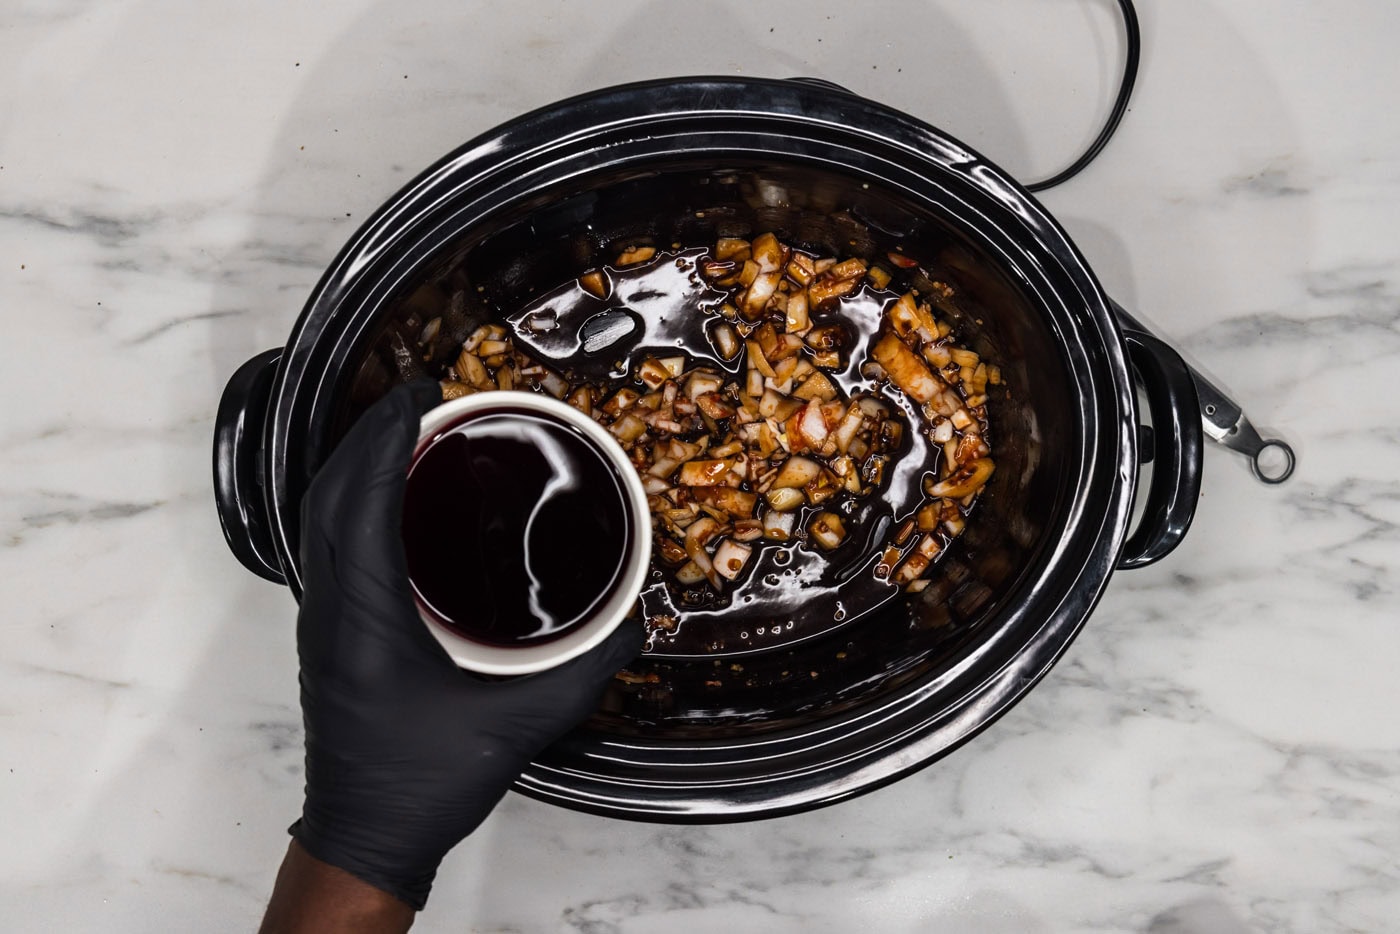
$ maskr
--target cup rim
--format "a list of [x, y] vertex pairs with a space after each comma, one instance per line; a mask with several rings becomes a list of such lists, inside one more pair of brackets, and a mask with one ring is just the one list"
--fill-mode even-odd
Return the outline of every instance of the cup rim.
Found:
[[634, 529], [624, 575], [608, 601], [586, 622], [558, 639], [537, 645], [518, 647], [492, 646], [470, 640], [449, 629], [425, 608], [415, 593], [414, 604], [427, 629], [459, 667], [485, 675], [510, 676], [530, 674], [556, 667], [585, 653], [603, 642], [624, 620], [637, 601], [650, 566], [651, 538], [650, 514], [641, 480], [619, 443], [601, 425], [577, 409], [550, 396], [518, 390], [492, 390], [452, 399], [423, 415], [411, 465], [422, 455], [426, 444], [441, 428], [479, 409], [505, 406], [547, 414], [579, 431], [601, 451], [619, 475]]

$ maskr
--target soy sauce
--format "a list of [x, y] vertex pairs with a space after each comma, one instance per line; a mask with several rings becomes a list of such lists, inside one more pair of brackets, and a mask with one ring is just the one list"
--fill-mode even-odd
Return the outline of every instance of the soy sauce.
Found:
[[474, 412], [429, 440], [412, 465], [406, 487], [402, 529], [411, 585], [421, 605], [448, 627], [468, 639], [487, 645], [521, 647], [557, 640], [588, 620], [616, 592], [633, 536], [623, 485], [611, 464], [593, 443], [573, 428], [534, 411], [503, 407]]

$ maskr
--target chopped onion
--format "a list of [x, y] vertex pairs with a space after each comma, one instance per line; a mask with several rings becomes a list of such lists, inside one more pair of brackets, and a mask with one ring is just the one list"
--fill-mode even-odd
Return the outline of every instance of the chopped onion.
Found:
[[711, 335], [719, 356], [726, 361], [732, 359], [738, 354], [740, 347], [739, 339], [733, 328], [729, 324], [722, 322], [713, 328]]
[[689, 561], [675, 572], [676, 581], [684, 586], [690, 586], [706, 581], [706, 573], [695, 561]]
[[805, 496], [800, 488], [784, 487], [779, 487], [770, 490], [766, 495], [767, 502], [772, 509], [779, 512], [789, 512], [799, 507], [805, 503]]
[[733, 461], [728, 459], [693, 461], [685, 463], [681, 468], [678, 481], [682, 486], [714, 486], [722, 483], [734, 465]]
[[916, 402], [921, 404], [929, 401], [942, 391], [943, 382], [933, 375], [921, 359], [895, 335], [888, 334], [877, 343], [872, 353], [873, 359], [883, 367], [892, 382]]
[[578, 280], [581, 288], [598, 298], [605, 298], [609, 290], [609, 284], [601, 270], [592, 270], [581, 275]]
[[[796, 513], [789, 511], [780, 511], [774, 507], [765, 511], [762, 518], [762, 535], [770, 540], [785, 541], [790, 540], [797, 518]], [[802, 499], [799, 493], [798, 500]]]
[[788, 459], [783, 465], [773, 483], [774, 489], [795, 488], [804, 487], [819, 475], [822, 470], [822, 465], [818, 462], [807, 457], [795, 456]]
[[619, 257], [616, 263], [620, 266], [634, 265], [652, 259], [656, 253], [656, 248], [649, 246], [636, 246], [626, 249]]
[[819, 512], [814, 517], [808, 528], [809, 537], [823, 548], [829, 550], [836, 548], [845, 537], [846, 531], [843, 522], [836, 514], [828, 512]]
[[991, 458], [981, 458], [958, 468], [946, 479], [927, 487], [926, 491], [930, 496], [957, 499], [977, 492], [984, 486], [995, 470], [995, 466]]
[[722, 541], [716, 550], [713, 561], [714, 569], [720, 576], [732, 581], [736, 578], [743, 569], [752, 553], [751, 547], [729, 539]]

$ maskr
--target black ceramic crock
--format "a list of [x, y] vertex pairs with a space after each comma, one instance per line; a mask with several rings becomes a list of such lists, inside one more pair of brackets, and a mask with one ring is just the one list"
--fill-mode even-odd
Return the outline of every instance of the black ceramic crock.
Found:
[[[572, 808], [646, 820], [709, 821], [769, 816], [827, 804], [885, 784], [946, 754], [993, 722], [1043, 677], [1082, 627], [1114, 570], [1148, 564], [1172, 550], [1189, 526], [1199, 491], [1202, 437], [1194, 385], [1180, 357], [1151, 335], [1121, 329], [1105, 294], [1064, 231], [1020, 185], [966, 146], [906, 115], [818, 82], [700, 77], [638, 84], [591, 93], [538, 110], [477, 138], [434, 165], [386, 203], [348, 242], [317, 285], [285, 346], [250, 359], [230, 380], [219, 408], [214, 448], [215, 498], [229, 545], [245, 567], [300, 594], [298, 503], [310, 479], [352, 419], [393, 381], [395, 344], [449, 295], [483, 296], [478, 313], [515, 307], [639, 238], [696, 245], [771, 229], [789, 241], [832, 253], [880, 256], [895, 245], [921, 262], [923, 274], [956, 283], [966, 315], [956, 323], [974, 350], [1001, 363], [1008, 393], [992, 409], [998, 469], [967, 530], [941, 559], [931, 587], [848, 626], [782, 649], [723, 659], [643, 658], [629, 683], [612, 686], [598, 714], [531, 765], [516, 787], [525, 794]], [[1138, 529], [1128, 535], [1142, 465], [1155, 454]], [[1137, 387], [1147, 400], [1154, 432], [1140, 430]], [[1157, 439], [1149, 455], [1139, 435]]]

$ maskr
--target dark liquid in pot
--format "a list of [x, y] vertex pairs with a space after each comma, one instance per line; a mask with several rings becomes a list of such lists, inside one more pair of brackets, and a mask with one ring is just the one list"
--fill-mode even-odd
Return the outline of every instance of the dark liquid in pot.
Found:
[[617, 590], [633, 537], [623, 486], [615, 470], [593, 443], [572, 427], [535, 412], [503, 406], [477, 412], [443, 429], [422, 448], [410, 471], [404, 501], [403, 536], [411, 584], [420, 603], [448, 627], [475, 642], [499, 646], [527, 646], [556, 640], [589, 620]]

